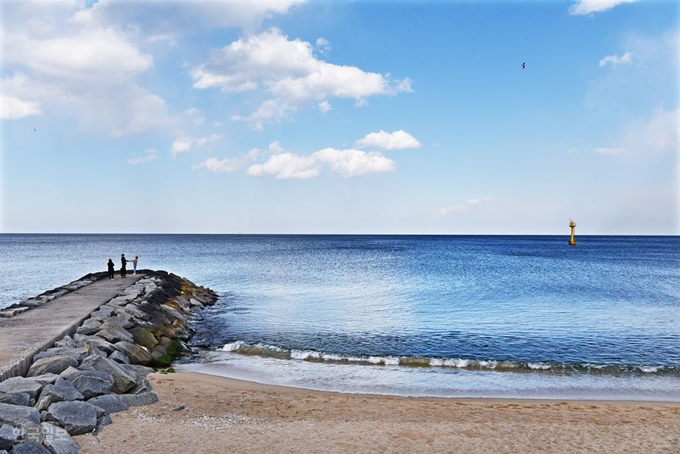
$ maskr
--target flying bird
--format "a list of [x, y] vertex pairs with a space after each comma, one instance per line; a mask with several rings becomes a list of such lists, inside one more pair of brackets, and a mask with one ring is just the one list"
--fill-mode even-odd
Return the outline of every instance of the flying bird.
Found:
[[34, 131], [36, 131], [36, 132], [38, 131], [34, 128], [33, 127]]
[[522, 69], [526, 69], [525, 68], [526, 65], [524, 61], [522, 64]]

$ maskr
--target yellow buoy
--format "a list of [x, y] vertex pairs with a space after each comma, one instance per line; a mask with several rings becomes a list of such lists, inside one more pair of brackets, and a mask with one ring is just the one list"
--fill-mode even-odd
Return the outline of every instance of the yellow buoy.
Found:
[[574, 230], [576, 226], [576, 223], [572, 220], [570, 220], [570, 224], [569, 225], [571, 229], [571, 236], [569, 242], [570, 245], [576, 245], [576, 242], [574, 234]]

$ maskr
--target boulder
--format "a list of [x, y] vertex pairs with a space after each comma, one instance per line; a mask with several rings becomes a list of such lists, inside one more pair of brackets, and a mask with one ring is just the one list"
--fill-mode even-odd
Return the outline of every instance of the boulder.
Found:
[[44, 386], [48, 385], [49, 384], [53, 384], [59, 377], [60, 379], [60, 375], [51, 373], [47, 373], [49, 374], [45, 374], [31, 377], [31, 380], [33, 380]]
[[88, 335], [92, 335], [96, 333], [100, 328], [102, 321], [95, 318], [89, 318], [83, 322], [81, 326], [77, 330], [78, 334]]
[[14, 445], [19, 442], [22, 436], [22, 431], [8, 424], [2, 424], [0, 427], [0, 449], [5, 450], [11, 450]]
[[108, 356], [108, 360], [109, 359], [116, 362], [120, 364], [129, 364], [130, 360], [129, 362], [129, 358], [119, 351], [116, 350]]
[[71, 435], [78, 435], [92, 432], [96, 427], [97, 423], [97, 419], [105, 414], [104, 410], [87, 402], [79, 401], [63, 401], [52, 404], [47, 411], [46, 422], [54, 421], [58, 423]]
[[112, 343], [109, 342], [100, 337], [96, 336], [89, 336], [81, 341], [78, 345], [86, 346], [90, 346], [96, 354], [95, 346], [99, 350], [106, 353], [107, 355], [112, 353], [117, 350]]
[[149, 329], [141, 327], [136, 327], [129, 330], [132, 335], [135, 343], [144, 347], [151, 349], [157, 345], [158, 341]]
[[54, 343], [54, 347], [62, 348], [66, 347], [71, 348], [75, 348], [76, 346], [76, 342], [68, 335], [61, 339], [61, 340], [57, 341]]
[[111, 395], [102, 395], [90, 399], [86, 401], [92, 404], [105, 410], [107, 414], [111, 414], [117, 412], [124, 411], [128, 409], [128, 404], [122, 401], [119, 396]]
[[30, 406], [31, 399], [28, 393], [10, 393], [0, 392], [0, 403], [23, 406]]
[[133, 320], [133, 317], [128, 314], [124, 312], [120, 315], [116, 315], [105, 320], [103, 325], [117, 326], [125, 330], [131, 328], [136, 325]]
[[156, 394], [152, 392], [142, 392], [142, 393], [131, 395], [133, 394], [124, 394], [119, 396], [120, 400], [126, 404], [130, 406], [136, 406], [149, 405], [158, 402], [158, 398]]
[[147, 321], [152, 317], [147, 313], [139, 309], [137, 305], [130, 303], [124, 307], [125, 312], [131, 316], [135, 319], [142, 321]]
[[96, 434], [100, 433], [104, 426], [106, 426], [112, 424], [112, 420], [110, 416], [106, 414], [101, 417], [97, 420], [97, 425], [93, 433]]
[[114, 344], [116, 348], [126, 355], [132, 364], [138, 364], [145, 365], [150, 363], [153, 359], [151, 355], [147, 350], [140, 346], [130, 342], [125, 341], [121, 341]]
[[83, 396], [86, 399], [104, 394], [109, 394], [113, 386], [113, 378], [109, 373], [96, 370], [83, 370], [75, 373], [67, 378]]
[[70, 436], [66, 430], [53, 424], [46, 422], [40, 424], [42, 432], [45, 434], [43, 445], [53, 454], [77, 454], [80, 449], [80, 445]]
[[35, 441], [27, 441], [15, 445], [11, 452], [13, 454], [50, 454], [50, 451], [46, 448], [40, 443]]
[[145, 366], [137, 365], [120, 365], [129, 373], [135, 376], [136, 384], [132, 388], [127, 391], [127, 394], [138, 394], [144, 392], [151, 391], [152, 387], [146, 377], [150, 373], [154, 372], [153, 369]]
[[0, 424], [8, 424], [15, 427], [22, 427], [28, 424], [40, 424], [40, 414], [35, 408], [1, 403], [0, 406]]
[[67, 379], [72, 375], [75, 373], [79, 372], [79, 369], [73, 367], [69, 367], [60, 374], [58, 375], [61, 377]]
[[95, 370], [105, 372], [111, 375], [113, 382], [112, 391], [116, 393], [120, 394], [125, 392], [136, 384], [135, 377], [129, 374], [115, 362], [97, 355], [92, 355], [83, 360], [80, 366], [81, 370]]
[[78, 362], [82, 360], [87, 354], [86, 349], [82, 348], [55, 347], [42, 352], [37, 353], [33, 358], [34, 362], [42, 358], [51, 357], [61, 355], [66, 356], [70, 356], [76, 358]]
[[35, 399], [43, 386], [39, 383], [33, 380], [22, 377], [12, 377], [0, 383], [0, 392], [13, 393], [28, 393], [31, 399]]
[[56, 402], [78, 400], [83, 400], [84, 396], [79, 392], [71, 382], [63, 378], [59, 378], [53, 385], [48, 385], [44, 387], [36, 406], [39, 411], [47, 410], [50, 405]]
[[93, 319], [101, 321], [108, 319], [111, 315], [113, 313], [114, 307], [104, 305], [90, 315], [90, 319]]
[[60, 373], [70, 366], [77, 367], [79, 362], [77, 359], [71, 356], [63, 355], [57, 355], [39, 359], [32, 364], [26, 376], [30, 377], [50, 373], [58, 374]]
[[131, 334], [127, 331], [121, 327], [109, 324], [108, 322], [102, 324], [101, 329], [95, 335], [111, 343], [115, 343], [121, 341], [133, 342], [133, 338]]
[[160, 305], [160, 308], [171, 320], [178, 320], [184, 323], [187, 321], [187, 317], [176, 309], [167, 304]]

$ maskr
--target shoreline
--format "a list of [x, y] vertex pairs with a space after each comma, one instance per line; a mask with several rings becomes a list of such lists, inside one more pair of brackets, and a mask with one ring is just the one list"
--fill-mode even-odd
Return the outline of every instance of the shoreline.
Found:
[[210, 381], [209, 377], [215, 379], [216, 383], [222, 381], [241, 387], [253, 390], [308, 393], [318, 393], [322, 394], [356, 396], [366, 398], [420, 399], [447, 402], [451, 401], [469, 403], [483, 402], [488, 403], [527, 403], [550, 404], [569, 403], [589, 405], [597, 405], [601, 404], [608, 405], [652, 406], [656, 405], [680, 408], [680, 401], [652, 400], [626, 400], [604, 399], [581, 399], [567, 398], [563, 399], [551, 398], [527, 398], [505, 397], [450, 397], [405, 395], [370, 393], [357, 393], [341, 391], [333, 391], [266, 383], [249, 380], [227, 377], [206, 372], [186, 371], [178, 369], [174, 374], [194, 376], [200, 381]]
[[626, 452], [630, 453], [673, 452], [680, 450], [680, 402], [586, 401], [412, 397], [341, 393], [265, 384], [192, 372], [179, 372], [172, 374], [151, 374], [148, 378], [159, 398], [159, 402], [112, 415], [113, 424], [97, 435], [88, 434], [76, 437], [84, 453], [106, 452], [121, 453], [184, 451], [189, 447], [194, 452], [358, 452], [486, 452], [495, 453]]

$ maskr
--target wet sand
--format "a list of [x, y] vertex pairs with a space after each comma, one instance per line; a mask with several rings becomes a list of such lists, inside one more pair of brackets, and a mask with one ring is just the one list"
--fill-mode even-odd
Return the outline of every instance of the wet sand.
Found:
[[[148, 377], [161, 401], [151, 406], [137, 407], [112, 415], [113, 425], [108, 426], [98, 435], [84, 435], [76, 437], [82, 448], [81, 453], [157, 453], [176, 452], [199, 453], [364, 453], [372, 452], [409, 453], [431, 452], [510, 453], [680, 453], [680, 403], [672, 403], [469, 399], [413, 398], [331, 393], [268, 385], [193, 373], [153, 374]], [[172, 410], [184, 405], [183, 411]]]

